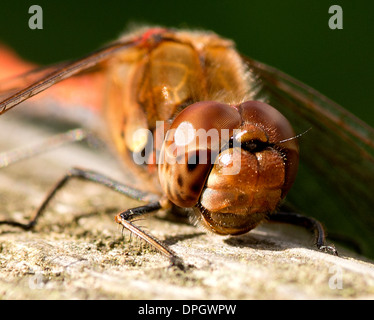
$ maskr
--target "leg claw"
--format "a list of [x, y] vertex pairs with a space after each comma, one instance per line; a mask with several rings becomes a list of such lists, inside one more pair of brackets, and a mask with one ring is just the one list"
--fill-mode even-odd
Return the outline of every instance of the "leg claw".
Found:
[[325, 245], [323, 245], [318, 247], [319, 250], [324, 252], [327, 253], [337, 256], [339, 256], [337, 251], [334, 245], [329, 245], [331, 246]]

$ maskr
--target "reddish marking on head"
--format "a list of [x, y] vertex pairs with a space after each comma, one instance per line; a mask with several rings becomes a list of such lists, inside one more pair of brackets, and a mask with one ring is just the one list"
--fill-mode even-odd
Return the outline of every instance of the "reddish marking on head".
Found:
[[154, 46], [154, 44], [159, 42], [161, 37], [160, 36], [166, 32], [167, 32], [167, 29], [163, 28], [155, 27], [157, 28], [152, 28], [148, 30], [141, 35], [138, 40], [139, 41], [139, 45], [143, 47], [150, 47]]
[[147, 41], [149, 38], [155, 36], [153, 35], [158, 35], [166, 32], [168, 30], [164, 28], [155, 27], [157, 28], [152, 28], [143, 33], [143, 36], [142, 34], [141, 38], [143, 41]]

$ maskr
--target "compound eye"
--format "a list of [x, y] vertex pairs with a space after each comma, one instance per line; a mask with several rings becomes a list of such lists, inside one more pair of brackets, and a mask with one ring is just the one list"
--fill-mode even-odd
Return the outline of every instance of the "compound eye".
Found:
[[[295, 137], [295, 133], [289, 121], [277, 110], [273, 107], [265, 103], [258, 101], [248, 101], [236, 106], [243, 120], [242, 131], [237, 136], [244, 147], [252, 148], [252, 151], [268, 145], [273, 145], [284, 154], [286, 174], [285, 181], [282, 191], [282, 197], [285, 196], [291, 187], [296, 177], [299, 159], [299, 151], [297, 139], [289, 139]], [[254, 140], [257, 143], [253, 144]]]
[[237, 109], [228, 105], [212, 101], [204, 101], [190, 105], [185, 109], [176, 117], [167, 133], [161, 150], [159, 170], [159, 179], [163, 190], [170, 200], [175, 204], [181, 207], [192, 207], [197, 203], [211, 168], [222, 145], [227, 143], [233, 133], [233, 130], [239, 127], [241, 123], [241, 117]]
[[[239, 109], [238, 110], [242, 117], [244, 125], [246, 123], [256, 124], [262, 127], [267, 134], [268, 142], [274, 144], [278, 142], [295, 136], [294, 130], [288, 120], [277, 110], [273, 107], [265, 103], [258, 101], [247, 101], [235, 107]], [[297, 141], [295, 138], [292, 143], [297, 145]]]

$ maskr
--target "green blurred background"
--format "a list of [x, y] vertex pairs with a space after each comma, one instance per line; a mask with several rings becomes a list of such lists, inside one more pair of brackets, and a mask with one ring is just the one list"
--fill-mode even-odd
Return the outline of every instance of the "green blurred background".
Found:
[[[234, 39], [240, 52], [278, 68], [315, 88], [348, 109], [374, 127], [374, 74], [373, 44], [374, 26], [374, 1], [365, 0], [357, 1], [317, 1], [297, 0], [275, 1], [264, 0], [216, 1], [191, 0], [185, 1], [80, 1], [76, 0], [54, 1], [18, 1], [2, 0], [0, 6], [1, 13], [0, 26], [0, 40], [15, 48], [24, 58], [44, 65], [81, 56], [116, 38], [131, 23], [152, 24], [179, 27], [210, 29], [224, 36]], [[43, 9], [44, 25], [42, 30], [31, 30], [28, 26], [29, 15], [28, 10], [32, 4], [39, 4]], [[339, 4], [343, 10], [343, 30], [332, 30], [328, 28], [329, 6]]]

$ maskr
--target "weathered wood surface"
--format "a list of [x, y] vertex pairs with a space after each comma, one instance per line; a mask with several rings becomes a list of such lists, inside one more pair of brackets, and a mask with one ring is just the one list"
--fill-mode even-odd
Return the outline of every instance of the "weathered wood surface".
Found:
[[[123, 238], [121, 229], [113, 220], [116, 213], [139, 203], [90, 183], [75, 181], [69, 184], [50, 205], [35, 231], [26, 232], [6, 226], [0, 226], [0, 299], [342, 299], [374, 299], [374, 264], [340, 248], [341, 258], [318, 252], [313, 247], [313, 237], [302, 229], [290, 226], [265, 224], [250, 233], [237, 237], [220, 237], [190, 225], [156, 217], [138, 222], [158, 238], [165, 241], [190, 266], [185, 272], [169, 267], [168, 261], [162, 256], [125, 233]], [[118, 179], [125, 179], [116, 161], [99, 150], [91, 150], [82, 145], [72, 145], [0, 170], [0, 219], [11, 217], [20, 221], [31, 215], [51, 186], [73, 165], [99, 170]], [[50, 134], [47, 128], [26, 123], [4, 116], [0, 123], [0, 151], [8, 150], [17, 145], [39, 141]]]

